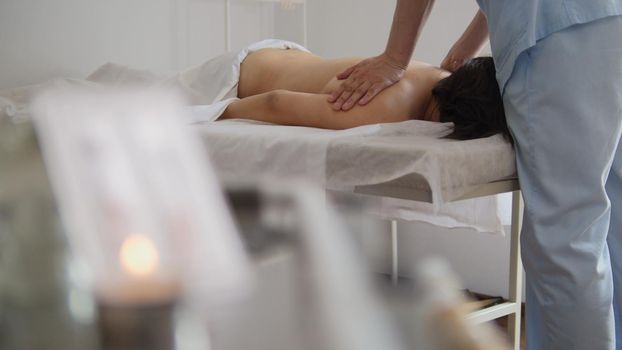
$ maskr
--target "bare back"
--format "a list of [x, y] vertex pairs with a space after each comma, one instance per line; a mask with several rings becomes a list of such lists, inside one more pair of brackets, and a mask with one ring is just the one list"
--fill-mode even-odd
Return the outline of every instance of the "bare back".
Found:
[[[299, 50], [263, 49], [249, 55], [242, 64], [238, 93], [238, 97], [242, 98], [260, 94], [275, 90], [287, 90], [291, 91], [318, 94], [330, 94], [341, 84], [336, 78], [337, 74], [362, 60], [357, 58], [325, 59], [319, 56]], [[382, 92], [371, 102], [380, 103], [387, 99], [403, 114], [412, 119], [424, 119], [426, 109], [431, 99], [431, 89], [439, 80], [449, 74], [445, 71], [422, 62], [412, 62], [409, 66], [404, 77], [401, 81]], [[358, 106], [354, 108], [365, 108]]]

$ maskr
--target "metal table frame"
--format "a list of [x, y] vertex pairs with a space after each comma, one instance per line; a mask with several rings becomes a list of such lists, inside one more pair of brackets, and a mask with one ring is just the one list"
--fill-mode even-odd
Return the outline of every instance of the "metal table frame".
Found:
[[[473, 187], [469, 192], [452, 200], [455, 201], [480, 197], [509, 192], [512, 192], [512, 209], [509, 280], [509, 294], [508, 301], [473, 312], [467, 316], [467, 320], [476, 323], [487, 322], [505, 316], [509, 316], [508, 323], [508, 333], [514, 350], [520, 349], [523, 268], [520, 255], [520, 232], [522, 224], [523, 206], [519, 185], [517, 179], [507, 179], [493, 182]], [[390, 197], [432, 203], [432, 194], [430, 190], [411, 188], [389, 183], [355, 187], [354, 193], [386, 197]], [[394, 219], [391, 224], [392, 256], [392, 280], [397, 283], [398, 272], [397, 257], [397, 223]]]

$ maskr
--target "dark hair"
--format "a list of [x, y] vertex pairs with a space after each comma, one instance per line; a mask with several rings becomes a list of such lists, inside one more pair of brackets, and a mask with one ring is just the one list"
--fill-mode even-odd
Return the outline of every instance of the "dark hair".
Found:
[[468, 61], [451, 75], [439, 81], [432, 90], [432, 95], [436, 100], [441, 122], [454, 122], [454, 130], [447, 138], [466, 140], [486, 137], [501, 133], [508, 141], [512, 143], [505, 116], [503, 103], [496, 77], [494, 62], [492, 57], [478, 57]]

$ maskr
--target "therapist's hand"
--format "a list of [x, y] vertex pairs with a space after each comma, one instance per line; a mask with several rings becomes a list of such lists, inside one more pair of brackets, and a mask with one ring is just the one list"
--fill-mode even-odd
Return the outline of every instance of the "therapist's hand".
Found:
[[454, 45], [442, 62], [440, 68], [444, 69], [453, 73], [465, 64], [469, 60], [476, 56], [477, 52], [473, 52], [473, 50], [465, 49], [458, 44]]
[[355, 104], [363, 105], [367, 104], [378, 94], [383, 90], [399, 81], [404, 75], [406, 67], [393, 60], [385, 54], [366, 59], [338, 74], [337, 78], [343, 81], [339, 87], [329, 96], [328, 100], [332, 105], [334, 110], [341, 110], [345, 111], [350, 110]]

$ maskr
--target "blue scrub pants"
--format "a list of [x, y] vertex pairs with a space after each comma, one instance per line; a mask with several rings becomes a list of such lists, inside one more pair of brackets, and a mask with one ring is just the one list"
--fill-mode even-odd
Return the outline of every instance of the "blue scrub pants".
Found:
[[[614, 321], [614, 304], [616, 317], [622, 305], [622, 150], [618, 150], [622, 124], [622, 15], [573, 26], [544, 38], [520, 56], [503, 95], [509, 127], [516, 141], [518, 175], [525, 201], [525, 212], [521, 242], [523, 263], [526, 271], [527, 307], [527, 350], [577, 349], [615, 349], [615, 333], [621, 334], [622, 324]], [[622, 349], [622, 339], [619, 335], [617, 349]]]

